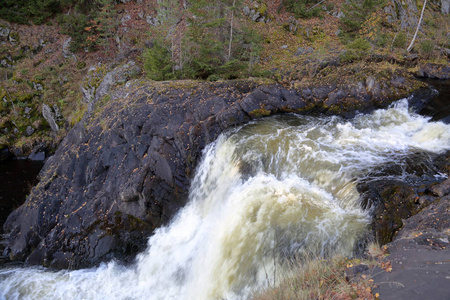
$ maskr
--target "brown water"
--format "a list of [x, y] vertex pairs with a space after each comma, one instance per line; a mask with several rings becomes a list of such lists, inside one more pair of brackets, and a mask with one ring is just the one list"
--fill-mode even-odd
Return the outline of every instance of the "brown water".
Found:
[[450, 149], [450, 125], [430, 120], [411, 111], [406, 100], [401, 100], [387, 109], [378, 110], [369, 115], [360, 115], [351, 120], [334, 117], [317, 117], [290, 115], [267, 118], [227, 132], [206, 148], [191, 187], [189, 201], [170, 224], [157, 230], [149, 240], [147, 250], [139, 255], [135, 264], [125, 267], [113, 261], [93, 269], [54, 272], [40, 268], [6, 268], [0, 270], [0, 299], [114, 299], [247, 299], [256, 290], [278, 283], [293, 257], [332, 255], [336, 253], [352, 255], [360, 239], [364, 237], [369, 221], [368, 213], [361, 208], [359, 194], [356, 188], [358, 180], [366, 180], [372, 169], [388, 164], [403, 164], [398, 158], [418, 153], [436, 153]]

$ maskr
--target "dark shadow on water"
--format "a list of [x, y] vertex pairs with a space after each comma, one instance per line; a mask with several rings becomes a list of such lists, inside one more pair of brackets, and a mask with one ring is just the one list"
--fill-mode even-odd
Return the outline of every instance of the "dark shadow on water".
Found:
[[423, 81], [430, 85], [440, 93], [431, 99], [423, 106], [419, 112], [422, 115], [428, 116], [432, 117], [432, 121], [442, 121], [447, 124], [450, 124], [450, 80], [433, 80], [429, 79]]

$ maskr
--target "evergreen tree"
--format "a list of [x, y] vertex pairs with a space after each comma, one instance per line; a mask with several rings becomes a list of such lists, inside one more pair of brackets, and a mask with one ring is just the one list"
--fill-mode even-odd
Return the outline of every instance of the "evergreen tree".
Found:
[[318, 5], [324, 1], [318, 0], [283, 0], [283, 4], [286, 8], [286, 10], [292, 12], [298, 18], [307, 18], [318, 17], [323, 9]]
[[196, 1], [192, 1], [189, 10], [190, 14], [189, 21], [189, 28], [186, 34], [184, 48], [186, 52], [185, 56], [189, 58], [184, 61], [183, 71], [186, 76], [195, 78], [208, 79], [215, 79], [222, 78], [227, 79], [240, 77], [248, 65], [250, 58], [249, 52], [255, 49], [255, 40], [248, 33], [250, 32], [241, 24], [238, 28], [237, 23], [243, 2], [239, 0], [200, 0]]
[[144, 52], [143, 58], [144, 62], [144, 69], [146, 72], [148, 77], [153, 80], [168, 80], [173, 78], [174, 74], [173, 75], [172, 64], [173, 64], [169, 50], [163, 46], [161, 42], [155, 41], [153, 47]]

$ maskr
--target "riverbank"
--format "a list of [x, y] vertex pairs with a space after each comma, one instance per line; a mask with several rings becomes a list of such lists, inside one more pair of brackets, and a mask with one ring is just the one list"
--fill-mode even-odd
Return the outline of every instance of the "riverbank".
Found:
[[190, 182], [201, 155], [201, 151], [223, 131], [259, 118], [281, 113], [324, 114], [348, 116], [386, 106], [393, 101], [408, 95], [425, 86], [407, 73], [403, 73], [388, 67], [374, 78], [370, 66], [360, 66], [357, 81], [351, 82], [353, 69], [347, 71], [349, 75], [339, 71], [329, 74], [324, 85], [307, 85], [301, 82], [290, 87], [256, 80], [229, 81], [212, 83], [190, 81], [154, 83], [150, 81], [134, 80], [91, 103], [91, 115], [86, 117], [72, 129], [42, 170], [40, 182], [32, 191], [26, 203], [10, 215], [4, 227], [9, 232], [7, 254], [12, 260], [25, 260], [31, 264], [42, 264], [58, 268], [91, 266], [115, 256], [120, 259], [132, 258], [145, 247], [147, 238], [155, 228], [167, 223], [178, 210], [186, 203]]
[[[157, 34], [166, 33], [167, 23], [156, 21], [165, 10], [162, 3], [131, 1], [116, 5], [121, 12], [113, 16], [119, 21], [115, 39], [109, 37], [93, 51], [87, 49], [72, 53], [70, 38], [58, 31], [58, 23], [35, 26], [1, 23], [1, 87], [0, 152], [2, 156], [26, 156], [33, 152], [38, 155], [55, 153], [46, 163], [39, 183], [33, 188], [25, 204], [12, 213], [5, 225], [7, 237], [5, 260], [25, 261], [27, 265], [42, 265], [56, 269], [74, 269], [94, 266], [114, 258], [126, 264], [147, 247], [147, 239], [158, 228], [168, 223], [186, 203], [191, 182], [205, 146], [215, 140], [222, 132], [267, 116], [290, 113], [351, 117], [386, 107], [395, 100], [420, 92], [431, 92], [417, 77], [448, 78], [450, 73], [446, 13], [440, 11], [443, 1], [435, 3], [431, 11], [427, 11], [420, 39], [412, 53], [406, 52], [406, 42], [411, 36], [407, 29], [415, 27], [418, 11], [416, 2], [408, 2], [406, 6], [396, 1], [375, 11], [362, 22], [357, 33], [340, 35], [343, 3], [324, 8], [324, 16], [311, 19], [293, 18], [278, 1], [251, 3], [265, 9], [261, 11], [246, 6], [251, 15], [241, 16], [241, 50], [239, 60], [246, 66], [238, 73], [229, 64], [209, 66], [188, 76], [177, 71], [193, 69], [184, 51], [190, 50], [181, 41], [187, 27], [183, 14], [168, 45]], [[389, 242], [403, 224], [402, 220], [424, 209], [426, 201], [416, 202], [416, 196], [430, 196], [431, 187], [413, 187], [408, 183], [394, 187], [381, 185], [373, 190], [389, 213], [376, 215], [380, 220], [374, 235], [385, 243]], [[151, 64], [155, 55], [170, 56], [171, 62], [157, 68]], [[245, 39], [244, 28], [250, 28], [263, 37], [260, 41]], [[442, 118], [448, 118], [448, 105], [441, 101], [442, 113]], [[419, 153], [407, 159], [411, 163], [425, 158]], [[159, 81], [164, 78], [193, 78], [197, 80]], [[223, 80], [249, 76], [255, 76], [249, 79]], [[86, 28], [76, 33], [96, 32]], [[397, 15], [395, 7], [407, 13]], [[427, 102], [423, 110], [431, 108]], [[398, 208], [403, 214], [395, 215]], [[190, 13], [186, 6], [181, 10]]]
[[[435, 197], [431, 204], [422, 210], [418, 214], [403, 221], [403, 226], [392, 242], [386, 244], [386, 250], [389, 255], [386, 259], [393, 268], [387, 272], [376, 269], [370, 271], [376, 287], [372, 292], [379, 293], [381, 299], [421, 299], [425, 298], [444, 299], [450, 296], [448, 285], [450, 279], [449, 262], [450, 252], [450, 234], [449, 230], [450, 220], [450, 179], [432, 187]], [[450, 161], [449, 154], [446, 161]]]
[[[45, 168], [41, 181], [32, 192], [26, 204], [12, 215], [8, 227], [10, 243], [5, 254], [17, 261], [26, 260], [27, 264], [42, 264], [55, 268], [78, 268], [95, 265], [114, 257], [125, 262], [133, 260], [136, 254], [145, 248], [147, 239], [154, 229], [168, 222], [186, 201], [189, 185], [203, 148], [225, 130], [269, 115], [293, 112], [304, 114], [353, 116], [360, 112], [369, 112], [377, 108], [385, 107], [394, 100], [418, 92], [433, 93], [408, 72], [396, 69], [394, 65], [364, 64], [351, 64], [345, 69], [335, 68], [324, 77], [313, 80], [293, 82], [287, 85], [261, 79], [216, 82], [180, 81], [155, 82], [143, 80], [132, 80], [123, 85], [93, 96], [88, 114], [69, 134]], [[129, 69], [119, 67], [110, 74], [122, 74]], [[424, 110], [430, 110], [429, 104], [420, 101], [416, 105], [425, 105]], [[100, 87], [111, 83], [101, 81]], [[171, 120], [168, 127], [166, 120]]]
[[[254, 285], [253, 267], [262, 275], [269, 274], [269, 279], [258, 275], [257, 285], [277, 280], [281, 274], [272, 275], [274, 255], [286, 258], [292, 246], [287, 242], [298, 237], [297, 246], [308, 237], [309, 229], [321, 232], [331, 230], [330, 234], [319, 234], [318, 240], [309, 235], [309, 240], [315, 242], [306, 244], [307, 249], [321, 249], [326, 253], [331, 249], [343, 249], [345, 253], [352, 253], [345, 243], [352, 243], [355, 214], [365, 228], [370, 219], [357, 203], [359, 196], [356, 178], [377, 178], [371, 170], [387, 179], [403, 175], [391, 172], [402, 169], [404, 158], [411, 158], [414, 162], [427, 156], [414, 157], [412, 149], [421, 149], [433, 152], [446, 146], [449, 132], [443, 124], [428, 123], [425, 118], [411, 113], [405, 99], [386, 109], [382, 109], [350, 119], [320, 114], [316, 116], [289, 115], [263, 119], [232, 132], [209, 147], [192, 189], [196, 198], [185, 207], [170, 225], [162, 227], [149, 239], [152, 246], [140, 254], [136, 262], [126, 266], [113, 262], [88, 270], [52, 272], [43, 270], [38, 276], [34, 268], [24, 268], [1, 272], [3, 289], [12, 292], [17, 284], [24, 287], [31, 282], [28, 278], [35, 278], [33, 293], [43, 291], [49, 295], [62, 295], [76, 287], [76, 295], [102, 295], [112, 292], [118, 299], [122, 295], [148, 296], [148, 289], [159, 295], [184, 295], [184, 291], [198, 295], [221, 295], [227, 291], [241, 293], [230, 286]], [[112, 102], [106, 106], [124, 105], [126, 111], [114, 109], [109, 111], [118, 112], [115, 121], [104, 118], [106, 114], [99, 113], [94, 119], [107, 121], [112, 132], [122, 137], [122, 143], [111, 145], [116, 155], [123, 149], [131, 148], [123, 143], [137, 136], [126, 130], [121, 134], [121, 123], [114, 125], [119, 120], [128, 123], [125, 112], [135, 120], [143, 120], [132, 108], [135, 101], [142, 98], [142, 93], [135, 93], [135, 100]], [[78, 150], [80, 162], [89, 158], [89, 148], [97, 151], [100, 157], [113, 151], [92, 143], [91, 133], [101, 124], [85, 127], [83, 151]], [[101, 175], [91, 162], [72, 164], [88, 166], [83, 174], [97, 174], [97, 179], [120, 178], [127, 177], [134, 181], [139, 169], [127, 176], [116, 176], [112, 173]], [[276, 103], [273, 95], [282, 94], [280, 86], [257, 86], [244, 99], [238, 100], [241, 104], [256, 95], [261, 88], [272, 96], [271, 103]], [[250, 253], [247, 249], [258, 252], [253, 243], [263, 246], [262, 257], [268, 264], [261, 264], [261, 257], [248, 257], [243, 265], [240, 253]], [[53, 180], [57, 188], [65, 185], [56, 183], [73, 172], [65, 166]], [[46, 288], [55, 276], [65, 281], [58, 289]], [[196, 286], [200, 278], [207, 278], [208, 284], [203, 290], [189, 288], [191, 283]], [[273, 254], [267, 240], [280, 240], [281, 248]], [[168, 136], [170, 128], [161, 127], [167, 152], [171, 140]], [[430, 161], [420, 161], [431, 178], [435, 174]], [[310, 210], [319, 213], [298, 218], [292, 211], [300, 207], [300, 215]], [[118, 167], [110, 167], [113, 171], [124, 170], [129, 158], [123, 157]], [[267, 238], [261, 238], [253, 232], [260, 226], [266, 229]], [[169, 90], [158, 95], [167, 98], [163, 103], [171, 103], [171, 91], [176, 95], [176, 91]], [[237, 277], [230, 266], [235, 266], [250, 276]], [[443, 140], [427, 134], [432, 129], [445, 135]], [[146, 282], [134, 289], [130, 290], [128, 282]], [[165, 159], [160, 158], [159, 163], [176, 161], [176, 155]], [[291, 226], [290, 218], [305, 225]], [[109, 235], [117, 231], [109, 221]], [[210, 90], [203, 87], [201, 95], [205, 98]], [[314, 221], [320, 216], [330, 216], [319, 223]], [[174, 108], [165, 110], [173, 116], [178, 112]], [[138, 112], [148, 115], [143, 109], [150, 104], [146, 102]], [[128, 205], [141, 201], [139, 197], [130, 200]], [[52, 193], [54, 188], [49, 181], [47, 191]], [[211, 109], [218, 118], [222, 110]], [[75, 181], [87, 179], [78, 176], [75, 169]], [[107, 284], [114, 285], [115, 289], [103, 289]], [[332, 225], [335, 221], [344, 222], [343, 226]], [[236, 195], [242, 190], [245, 201]], [[142, 132], [153, 128], [143, 125]], [[244, 139], [251, 142], [251, 148], [244, 143]], [[45, 216], [52, 214], [52, 210], [45, 210]], [[180, 268], [186, 276], [179, 278]], [[343, 236], [338, 233], [343, 227], [350, 230], [343, 230]], [[350, 259], [348, 264], [356, 264], [356, 260]], [[206, 129], [215, 127], [212, 121]], [[94, 150], [91, 159], [97, 161]], [[147, 151], [149, 158], [157, 156]], [[196, 270], [201, 270], [199, 277], [195, 276]], [[406, 170], [412, 176], [421, 176]], [[97, 190], [94, 182], [91, 192]], [[206, 248], [199, 245], [217, 245]], [[230, 152], [235, 143], [238, 148]], [[319, 205], [320, 201], [325, 201], [327, 205]], [[81, 216], [79, 209], [74, 216]], [[117, 221], [120, 214], [113, 214]], [[150, 171], [156, 172], [150, 163]], [[71, 193], [78, 192], [72, 186]], [[223, 275], [231, 280], [222, 280]], [[75, 154], [69, 161], [77, 159]], [[251, 232], [251, 238], [244, 235]], [[86, 231], [81, 228], [78, 234]], [[249, 150], [252, 155], [245, 155]], [[148, 188], [145, 182], [143, 188]]]

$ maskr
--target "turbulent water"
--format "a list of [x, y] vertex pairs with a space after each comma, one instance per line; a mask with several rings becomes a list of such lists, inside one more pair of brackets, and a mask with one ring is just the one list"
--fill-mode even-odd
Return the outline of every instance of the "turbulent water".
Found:
[[336, 253], [350, 256], [366, 233], [369, 220], [368, 213], [361, 209], [360, 198], [355, 185], [361, 180], [369, 180], [372, 175], [383, 176], [373, 171], [385, 164], [398, 164], [402, 169], [402, 157], [419, 152], [432, 153], [450, 149], [450, 126], [410, 112], [406, 100], [402, 100], [388, 109], [376, 111], [369, 115], [360, 115], [351, 120], [344, 120], [338, 117], [314, 117], [291, 115], [265, 119], [239, 128], [220, 136], [217, 141], [206, 148], [191, 189], [189, 202], [167, 227], [160, 228], [149, 240], [147, 250], [138, 256], [134, 265], [125, 267], [113, 262], [92, 269], [53, 272], [40, 268], [20, 268], [0, 270], [0, 298], [15, 299], [247, 299], [256, 290], [278, 281], [286, 262], [303, 254], [324, 256]]

